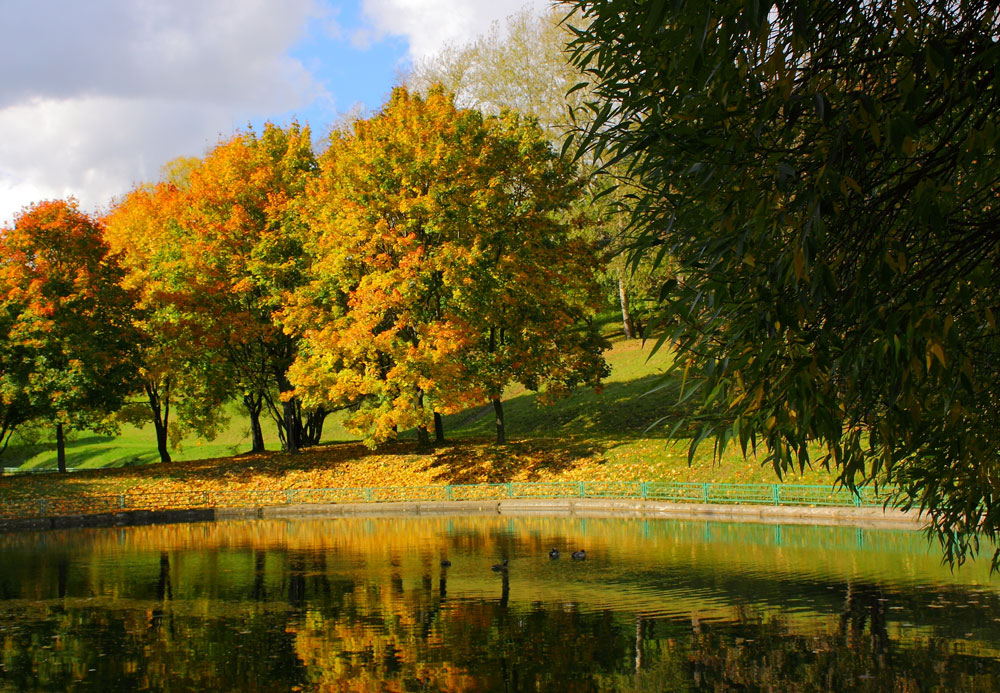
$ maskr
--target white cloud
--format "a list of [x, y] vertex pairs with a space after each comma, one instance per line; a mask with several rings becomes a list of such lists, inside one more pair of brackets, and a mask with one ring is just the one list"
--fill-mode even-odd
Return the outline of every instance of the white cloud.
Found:
[[[408, 42], [410, 58], [427, 57], [450, 42], [463, 43], [488, 30], [491, 24], [523, 8], [525, 0], [302, 0], [2, 0], [0, 16], [5, 31], [0, 51], [0, 226], [10, 221], [22, 207], [39, 199], [76, 196], [86, 211], [104, 207], [135, 184], [155, 179], [163, 163], [178, 156], [201, 155], [221, 137], [253, 120], [323, 105], [327, 112], [335, 112], [333, 98], [313, 76], [323, 65], [304, 65], [289, 54], [313, 23], [329, 41], [347, 41], [379, 51], [378, 42], [387, 36], [401, 37]], [[340, 5], [349, 2], [362, 5], [363, 25], [346, 27]], [[550, 0], [528, 0], [528, 6], [542, 10]]]
[[363, 0], [364, 13], [379, 33], [406, 37], [409, 43], [410, 57], [416, 60], [432, 55], [449, 43], [465, 43], [488, 31], [494, 21], [501, 20], [526, 7], [540, 11], [553, 5], [551, 0]]
[[167, 3], [156, 0], [6, 0], [3, 7], [4, 39], [0, 46], [0, 132], [0, 223], [8, 222], [21, 207], [37, 199], [75, 195], [85, 210], [107, 205], [113, 196], [126, 192], [133, 184], [155, 178], [161, 164], [179, 155], [201, 155], [206, 147], [254, 117], [293, 110], [325, 94], [303, 65], [287, 55], [311, 17], [320, 16], [314, 0], [173, 0]]
[[199, 155], [211, 144], [240, 125], [232, 121], [228, 105], [154, 98], [84, 97], [72, 99], [39, 99], [0, 110], [0, 130], [7, 135], [0, 140], [0, 208], [6, 221], [23, 206], [39, 199], [76, 196], [84, 210], [92, 211], [108, 205], [113, 198], [126, 192], [135, 184], [156, 179], [163, 163], [184, 153]]

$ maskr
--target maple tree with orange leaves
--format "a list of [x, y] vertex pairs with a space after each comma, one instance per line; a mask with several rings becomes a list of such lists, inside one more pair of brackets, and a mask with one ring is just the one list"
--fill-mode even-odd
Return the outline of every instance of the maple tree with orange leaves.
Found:
[[184, 197], [183, 190], [174, 182], [163, 182], [154, 186], [140, 186], [118, 202], [106, 220], [105, 237], [125, 271], [125, 286], [136, 292], [139, 309], [134, 326], [141, 336], [138, 368], [144, 402], [131, 402], [118, 412], [118, 419], [139, 425], [153, 420], [159, 454], [161, 462], [170, 462], [170, 441], [176, 442], [187, 430], [211, 440], [226, 421], [223, 405], [231, 396], [232, 377], [213, 327], [192, 291], [180, 241], [186, 233], [179, 223]]
[[293, 124], [286, 128], [266, 124], [262, 133], [247, 130], [218, 145], [190, 174], [179, 220], [184, 232], [179, 242], [187, 279], [234, 373], [236, 387], [249, 414], [254, 434], [254, 451], [264, 450], [259, 418], [264, 407], [276, 422], [283, 447], [290, 452], [319, 441], [327, 409], [321, 406], [306, 411], [294, 393], [286, 372], [297, 355], [298, 340], [285, 332], [276, 316], [283, 306], [286, 294], [301, 283], [306, 257], [302, 250], [303, 223], [299, 210], [305, 185], [314, 177], [317, 165], [311, 148], [310, 129]]
[[59, 470], [66, 471], [64, 427], [104, 429], [114, 428], [107, 415], [119, 408], [134, 384], [137, 335], [133, 328], [134, 296], [120, 285], [123, 274], [102, 238], [102, 222], [80, 211], [75, 200], [42, 201], [24, 209], [0, 235], [0, 325], [2, 360], [0, 379], [0, 442], [5, 448], [13, 432], [26, 422], [46, 420], [55, 424]]
[[349, 425], [372, 445], [394, 436], [398, 430], [415, 427], [421, 444], [429, 444], [428, 429], [436, 414], [453, 412], [491, 401], [497, 415], [497, 442], [505, 442], [501, 397], [506, 386], [516, 382], [556, 397], [582, 382], [597, 387], [608, 371], [601, 353], [606, 345], [589, 321], [602, 299], [593, 274], [598, 263], [587, 244], [571, 235], [564, 214], [581, 189], [572, 169], [552, 151], [537, 125], [510, 113], [495, 118], [455, 107], [452, 96], [435, 89], [424, 99], [398, 87], [383, 110], [371, 119], [354, 122], [352, 132], [335, 132], [321, 161], [322, 175], [309, 192], [310, 236], [305, 248], [313, 257], [308, 282], [297, 289], [283, 319], [303, 340], [298, 358], [289, 372], [297, 391], [307, 403], [355, 404]]

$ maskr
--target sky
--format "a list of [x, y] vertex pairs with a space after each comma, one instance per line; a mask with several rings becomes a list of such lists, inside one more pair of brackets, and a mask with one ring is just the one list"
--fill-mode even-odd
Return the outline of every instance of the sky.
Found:
[[24, 206], [45, 199], [75, 197], [84, 211], [100, 213], [136, 185], [158, 179], [164, 163], [180, 156], [201, 156], [236, 131], [269, 121], [284, 125], [295, 119], [310, 125], [319, 140], [344, 114], [360, 109], [376, 111], [414, 60], [430, 57], [448, 43], [465, 43], [522, 8], [544, 10], [551, 0], [169, 0], [3, 0], [0, 16], [4, 37], [0, 50], [0, 225], [9, 225]]

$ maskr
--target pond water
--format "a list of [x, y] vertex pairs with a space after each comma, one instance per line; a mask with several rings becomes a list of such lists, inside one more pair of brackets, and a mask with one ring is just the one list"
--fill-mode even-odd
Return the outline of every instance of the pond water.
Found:
[[[951, 573], [920, 532], [643, 519], [467, 517], [267, 520], [14, 534], [0, 537], [0, 690], [433, 690], [516, 691], [817, 690], [988, 691], [1000, 689], [1000, 581], [990, 578], [987, 559]], [[574, 561], [569, 553], [585, 548], [586, 560]], [[490, 569], [507, 558], [507, 571]]]

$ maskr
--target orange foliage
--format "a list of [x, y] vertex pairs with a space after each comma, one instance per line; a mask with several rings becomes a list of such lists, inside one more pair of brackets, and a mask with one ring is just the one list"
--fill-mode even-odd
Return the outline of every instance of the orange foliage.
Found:
[[[166, 445], [166, 432], [171, 429], [176, 437], [190, 429], [205, 437], [212, 437], [222, 421], [221, 406], [228, 395], [220, 354], [221, 345], [213, 325], [198, 308], [198, 294], [193, 289], [184, 252], [185, 231], [180, 225], [184, 201], [183, 191], [171, 183], [161, 183], [152, 188], [138, 187], [117, 204], [106, 220], [105, 238], [126, 271], [125, 285], [137, 292], [140, 311], [134, 325], [142, 336], [139, 370], [148, 405], [127, 407], [117, 414], [123, 420], [141, 424], [153, 418], [158, 431], [161, 461], [169, 461]], [[170, 419], [175, 410], [181, 415]]]
[[311, 281], [298, 289], [283, 318], [290, 329], [303, 336], [303, 348], [289, 375], [306, 402], [361, 403], [348, 424], [372, 445], [394, 436], [394, 430], [430, 425], [432, 411], [451, 413], [498, 396], [512, 380], [557, 394], [582, 381], [596, 386], [606, 371], [601, 354], [604, 344], [593, 331], [574, 329], [593, 312], [599, 296], [593, 277], [595, 261], [584, 244], [571, 238], [558, 218], [579, 192], [571, 171], [549, 148], [537, 127], [514, 116], [488, 118], [475, 111], [456, 109], [452, 97], [435, 90], [424, 100], [398, 88], [381, 113], [354, 124], [353, 134], [335, 133], [321, 162], [322, 176], [309, 191]]
[[80, 211], [75, 201], [49, 200], [30, 206], [15, 218], [14, 225], [0, 233], [0, 359], [0, 443], [20, 422], [42, 417], [68, 425], [101, 427], [105, 413], [118, 407], [131, 386], [136, 338], [130, 324], [134, 297], [121, 287], [122, 272], [102, 239], [102, 222]]
[[[299, 489], [354, 489], [532, 481], [551, 481], [620, 479], [622, 470], [607, 470], [599, 447], [556, 440], [517, 440], [502, 448], [476, 440], [437, 447], [433, 452], [419, 453], [411, 443], [390, 442], [373, 451], [356, 442], [308, 449], [297, 455], [271, 453], [205, 460], [164, 463], [142, 467], [81, 471], [66, 475], [43, 475], [0, 478], [0, 516], [39, 515], [38, 498], [64, 498], [72, 504], [47, 510], [65, 512], [98, 512], [119, 510], [117, 494], [126, 494], [129, 506], [156, 509], [231, 504], [227, 494], [258, 498], [262, 504], [286, 503], [284, 492]], [[338, 500], [363, 500], [363, 496], [341, 495]]]

